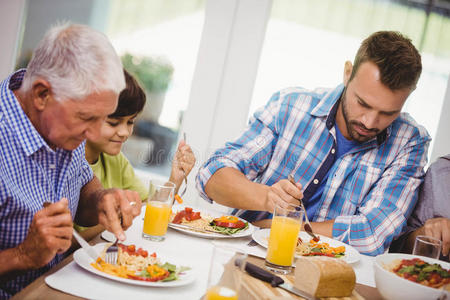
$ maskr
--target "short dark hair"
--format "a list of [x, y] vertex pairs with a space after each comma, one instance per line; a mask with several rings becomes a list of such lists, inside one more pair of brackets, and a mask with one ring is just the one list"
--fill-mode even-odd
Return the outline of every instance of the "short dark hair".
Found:
[[125, 89], [120, 93], [118, 101], [118, 105], [114, 113], [113, 113], [107, 117], [113, 118], [129, 116], [140, 113], [143, 109], [146, 101], [146, 96], [144, 91], [134, 77], [124, 69], [124, 73], [125, 77], [126, 85]]
[[393, 90], [398, 90], [406, 88], [415, 89], [417, 83], [419, 79], [422, 70], [421, 57], [417, 49], [415, 48], [410, 39], [404, 36], [400, 32], [392, 31], [378, 31], [366, 38], [362, 43], [356, 55], [350, 80], [352, 80], [361, 64], [367, 61], [376, 64], [380, 71], [382, 84]]

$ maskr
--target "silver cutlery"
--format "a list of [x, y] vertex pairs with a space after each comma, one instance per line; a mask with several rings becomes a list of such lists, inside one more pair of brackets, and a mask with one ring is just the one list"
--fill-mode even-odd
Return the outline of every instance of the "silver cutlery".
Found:
[[82, 248], [84, 249], [89, 256], [95, 262], [99, 256], [99, 255], [93, 247], [89, 245], [79, 233], [74, 229], [73, 230], [73, 235]]
[[202, 228], [197, 228], [190, 226], [182, 224], [170, 223], [170, 227], [175, 228], [184, 229], [197, 232], [206, 233], [210, 234], [213, 233], [222, 234], [226, 235], [226, 234], [219, 231], [216, 231], [212, 229]]
[[114, 264], [113, 265], [117, 264], [118, 250], [118, 249], [117, 245], [114, 245], [113, 243], [113, 245], [109, 247], [106, 251], [105, 256], [105, 261], [110, 264]]
[[[86, 252], [89, 256], [89, 257], [95, 261], [96, 261], [99, 256], [96, 250], [86, 242], [82, 236], [74, 229], [73, 230], [73, 235], [79, 244]], [[52, 204], [51, 202], [44, 202], [43, 205], [44, 209], [45, 208]]]
[[[307, 233], [315, 240], [313, 241], [319, 241], [320, 239], [320, 238], [316, 236], [313, 232], [309, 219], [307, 215], [306, 210], [304, 206], [303, 201], [300, 199], [299, 198], [301, 208], [303, 209], [305, 216], [305, 221], [304, 228]], [[292, 174], [289, 174], [288, 178], [290, 182], [294, 184], [296, 187], [296, 182]]]
[[[183, 172], [185, 185], [182, 191], [180, 191], [182, 192], [177, 194], [181, 197], [183, 197], [186, 192], [187, 188], [187, 177], [185, 171], [182, 169]], [[186, 143], [186, 134], [187, 133], [183, 132], [183, 138]]]
[[[255, 265], [249, 262], [245, 262], [244, 270], [251, 276], [266, 282], [270, 283], [272, 287], [278, 287], [290, 292], [305, 299], [310, 300], [320, 300], [313, 295], [312, 295], [295, 287], [291, 283], [285, 282], [282, 278]], [[239, 266], [244, 262], [235, 259], [235, 265]]]

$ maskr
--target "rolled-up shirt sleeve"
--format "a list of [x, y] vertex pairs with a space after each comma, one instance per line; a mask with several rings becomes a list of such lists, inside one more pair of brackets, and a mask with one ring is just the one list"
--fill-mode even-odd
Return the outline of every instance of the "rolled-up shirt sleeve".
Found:
[[244, 132], [239, 138], [232, 142], [227, 142], [224, 147], [217, 150], [206, 162], [199, 170], [196, 179], [196, 186], [201, 196], [207, 201], [212, 202], [205, 192], [205, 187], [211, 176], [221, 168], [230, 167], [238, 170], [244, 174], [249, 180], [255, 180], [267, 167], [272, 157], [274, 147], [277, 143], [279, 122], [279, 115], [283, 113], [283, 106], [280, 100], [280, 93], [275, 93], [266, 106], [257, 111], [250, 120], [248, 126]]
[[332, 233], [333, 237], [349, 244], [356, 248], [359, 252], [370, 255], [382, 254], [396, 236], [400, 235], [418, 198], [418, 190], [424, 175], [423, 169], [426, 164], [429, 139], [427, 135], [419, 135], [410, 140], [408, 144], [402, 148], [392, 164], [384, 171], [382, 176], [376, 183], [364, 199], [356, 214], [349, 216], [339, 216], [335, 218]]

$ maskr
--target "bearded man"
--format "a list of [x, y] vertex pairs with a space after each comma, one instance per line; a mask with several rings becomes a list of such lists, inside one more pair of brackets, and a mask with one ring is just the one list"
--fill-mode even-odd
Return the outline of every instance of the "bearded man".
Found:
[[[234, 213], [258, 226], [269, 227], [275, 205], [284, 208], [299, 205], [302, 198], [314, 232], [348, 243], [364, 254], [375, 255], [385, 252], [394, 238], [400, 235], [417, 200], [417, 189], [422, 182], [430, 137], [424, 128], [420, 126], [406, 113], [401, 113], [403, 105], [416, 86], [422, 70], [420, 55], [409, 39], [397, 32], [381, 31], [371, 35], [362, 42], [352, 65], [349, 61], [345, 62], [343, 83], [334, 89], [318, 89], [311, 91], [300, 88], [288, 88], [275, 93], [265, 107], [258, 110], [251, 119], [248, 127], [241, 137], [215, 152], [199, 171], [197, 178], [197, 187], [204, 199], [235, 208]], [[296, 185], [287, 179], [290, 174], [294, 177]]]

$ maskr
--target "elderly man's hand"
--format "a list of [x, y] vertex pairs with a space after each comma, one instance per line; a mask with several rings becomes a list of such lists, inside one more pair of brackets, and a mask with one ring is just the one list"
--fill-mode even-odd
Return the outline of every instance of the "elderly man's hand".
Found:
[[434, 218], [426, 221], [424, 227], [425, 235], [433, 237], [442, 240], [442, 254], [445, 256], [449, 255], [450, 245], [450, 219], [446, 218]]
[[99, 200], [97, 206], [99, 223], [103, 225], [108, 230], [115, 234], [116, 237], [121, 241], [125, 240], [124, 230], [131, 226], [133, 219], [140, 214], [142, 204], [138, 193], [130, 190], [112, 189], [107, 189], [102, 192]]
[[291, 183], [289, 180], [283, 179], [276, 183], [271, 186], [270, 187], [267, 193], [266, 202], [266, 210], [273, 213], [274, 208], [276, 204], [283, 208], [296, 207], [300, 205], [300, 201], [299, 200], [303, 198], [303, 194], [301, 190], [302, 187], [299, 183], [295, 184]]
[[25, 269], [36, 269], [45, 265], [53, 259], [57, 253], [63, 253], [70, 247], [73, 229], [72, 217], [68, 208], [68, 200], [64, 198], [56, 203], [50, 204], [45, 208], [37, 212], [34, 216], [26, 238], [17, 248], [20, 257]]

